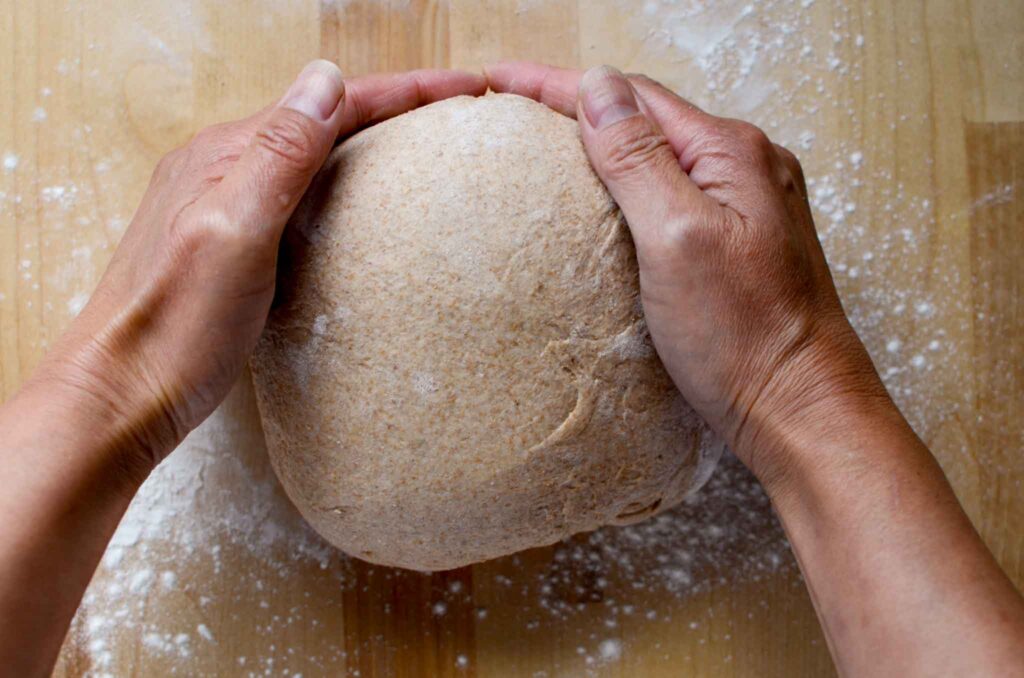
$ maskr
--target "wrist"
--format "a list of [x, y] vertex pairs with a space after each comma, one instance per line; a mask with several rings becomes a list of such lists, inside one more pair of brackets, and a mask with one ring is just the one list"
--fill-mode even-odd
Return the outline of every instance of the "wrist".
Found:
[[781, 495], [800, 491], [820, 479], [834, 474], [836, 465], [865, 461], [872, 448], [863, 441], [875, 435], [916, 437], [894, 404], [876, 372], [865, 349], [851, 328], [847, 325], [807, 343], [774, 370], [747, 411], [742, 425], [737, 428], [730, 442], [739, 457], [744, 460], [774, 500]]
[[133, 493], [160, 461], [177, 443], [178, 435], [160, 399], [143, 387], [140, 380], [127, 377], [120, 372], [119, 366], [97, 359], [95, 350], [79, 349], [48, 356], [8, 406], [31, 414], [53, 438], [51, 445], [65, 448], [67, 453], [88, 464], [96, 472], [107, 476], [114, 485], [124, 487]]
[[[21, 644], [0, 643], [0, 655], [35, 673], [52, 666], [68, 624], [116, 526], [137, 491], [152, 470], [155, 458], [142, 433], [139, 412], [105, 397], [96, 386], [70, 368], [49, 358], [0, 410], [0, 474], [6, 483], [0, 497], [0, 545], [0, 618], [18, 621], [0, 625], [0, 636], [20, 633]], [[40, 596], [40, 581], [46, 583]]]
[[159, 459], [156, 449], [145, 431], [144, 419], [117, 404], [83, 388], [72, 379], [59, 381], [46, 377], [33, 377], [6, 406], [9, 425], [17, 429], [18, 434], [13, 440], [19, 453], [41, 461], [58, 460], [60, 464], [66, 464], [68, 473], [90, 477], [102, 486], [133, 494], [154, 468]]
[[867, 482], [872, 474], [902, 461], [900, 456], [906, 445], [893, 446], [893, 440], [914, 441], [914, 445], [921, 444], [889, 397], [840, 392], [819, 398], [815, 402], [797, 407], [776, 425], [763, 429], [758, 439], [743, 449], [743, 458], [754, 460], [755, 474], [776, 506], [789, 500], [827, 494], [835, 484], [853, 480], [858, 483]]

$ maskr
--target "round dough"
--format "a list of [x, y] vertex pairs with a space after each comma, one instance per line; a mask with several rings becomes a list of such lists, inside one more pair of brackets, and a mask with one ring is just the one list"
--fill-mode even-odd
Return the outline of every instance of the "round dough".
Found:
[[533, 101], [512, 94], [460, 97], [429, 105], [362, 131], [335, 149], [294, 217], [283, 246], [278, 298], [251, 364], [271, 461], [289, 497], [317, 531], [342, 550], [371, 562], [422, 570], [448, 569], [546, 544], [602, 525], [634, 523], [676, 504], [708, 476], [722, 448], [678, 394], [653, 350], [643, 319], [633, 244], [621, 213], [591, 169], [573, 121]]

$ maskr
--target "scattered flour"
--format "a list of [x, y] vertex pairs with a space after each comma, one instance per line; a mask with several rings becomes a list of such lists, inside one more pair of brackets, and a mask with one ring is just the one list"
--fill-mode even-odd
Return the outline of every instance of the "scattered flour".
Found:
[[67, 302], [67, 312], [73, 317], [77, 316], [85, 306], [89, 298], [89, 294], [84, 292], [80, 292], [73, 295]]
[[611, 662], [619, 660], [622, 654], [622, 642], [616, 639], [606, 639], [599, 644], [598, 651], [598, 656], [602, 662]]
[[58, 185], [48, 186], [41, 189], [40, 194], [41, 198], [44, 203], [56, 203], [66, 210], [74, 205], [78, 190], [76, 185]]
[[[859, 83], [867, 41], [838, 2], [832, 32], [814, 30], [808, 13], [823, 9], [814, 0], [710, 3], [705, 0], [647, 0], [639, 13], [627, 0], [608, 0], [629, 21], [622, 27], [637, 44], [636, 62], [621, 66], [642, 71], [645, 63], [672, 65], [656, 76], [712, 112], [751, 119], [801, 156], [820, 237], [846, 308], [904, 413], [925, 439], [956, 417], [961, 404], [935, 398], [959, 378], [944, 357], [960, 351], [961, 323], [984, 323], [991, 319], [963, 307], [955, 269], [911, 264], [938, 244], [931, 237], [939, 220], [963, 219], [968, 214], [940, 214], [912, 178], [891, 176], [884, 141], [866, 140], [850, 89], [835, 83]], [[238, 391], [149, 478], [114, 535], [72, 628], [77, 650], [88, 653], [93, 676], [131, 674], [137, 653], [158, 657], [179, 674], [199, 673], [202, 652], [227, 650], [227, 626], [247, 629], [258, 641], [233, 655], [241, 675], [295, 673], [293, 666], [309, 666], [309, 674], [342, 673], [351, 648], [324, 628], [344, 596], [365, 590], [353, 563], [319, 539], [291, 507], [270, 470], [259, 434], [238, 425], [253, 416], [251, 396]], [[625, 645], [616, 637], [625, 624], [668, 624], [677, 632], [705, 633], [705, 620], [679, 617], [680, 603], [725, 586], [782, 577], [799, 587], [799, 576], [783, 532], [761, 487], [734, 457], [728, 454], [703, 490], [672, 511], [629, 528], [606, 528], [556, 544], [544, 556], [516, 555], [474, 570], [472, 587], [450, 580], [423, 609], [435, 625], [454, 624], [468, 605], [472, 622], [482, 626], [511, 613], [524, 620], [524, 633], [579, 630], [578, 664], [551, 667], [552, 675], [593, 673], [623, 657]], [[47, 168], [37, 184], [48, 230], [72, 239], [94, 227], [110, 242], [117, 242], [134, 204], [100, 208], [126, 179], [150, 168], [107, 148], [101, 157], [88, 157], [95, 184]], [[156, 59], [170, 62], [184, 78], [192, 74], [181, 44], [213, 50], [201, 16], [169, 9], [158, 20], [126, 18], [116, 35], [131, 35]], [[79, 314], [98, 275], [91, 250], [78, 250], [51, 282], [68, 291], [67, 313]], [[1007, 183], [969, 205], [969, 213], [1015, 200], [1015, 186]], [[875, 114], [891, 116], [892, 125], [931, 124], [892, 110], [894, 104], [877, 95]], [[78, 57], [61, 59], [53, 78], [90, 78]], [[90, 127], [84, 123], [66, 131], [69, 144], [90, 150]], [[0, 218], [7, 215], [34, 196], [0, 193]], [[308, 601], [285, 612], [267, 602], [293, 596], [297, 586]], [[585, 631], [572, 620], [592, 613], [601, 609], [601, 628]], [[318, 317], [314, 337], [348, 316], [341, 306], [332, 318]], [[430, 375], [418, 375], [412, 387], [425, 396], [439, 388]], [[490, 610], [472, 600], [477, 585], [490, 592]], [[19, 157], [8, 151], [1, 161], [6, 173], [19, 169]], [[389, 580], [399, 576], [380, 567], [359, 570]], [[121, 111], [90, 123], [119, 126]], [[287, 635], [305, 639], [302, 647], [278, 646]], [[65, 87], [42, 92], [56, 107]], [[525, 15], [544, 3], [530, 0], [516, 9]], [[835, 136], [836, 117], [848, 125], [842, 139]], [[455, 667], [467, 670], [470, 656], [458, 654]], [[32, 113], [33, 122], [48, 121], [45, 108]], [[285, 3], [273, 10], [272, 22], [287, 12]], [[638, 350], [637, 344], [623, 341], [617, 350]], [[935, 161], [922, 149], [922, 168]], [[31, 280], [32, 259], [21, 272]], [[72, 242], [93, 244], [95, 235]], [[378, 612], [394, 614], [386, 602]], [[341, 10], [344, 0], [326, 4]]]

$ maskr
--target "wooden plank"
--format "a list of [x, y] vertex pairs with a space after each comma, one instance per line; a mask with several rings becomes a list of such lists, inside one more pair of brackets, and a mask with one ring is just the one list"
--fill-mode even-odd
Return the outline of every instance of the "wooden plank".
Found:
[[975, 464], [980, 480], [972, 518], [1007, 573], [1020, 586], [1024, 579], [1024, 532], [1019, 528], [1024, 511], [1024, 494], [1019, 483], [1024, 474], [1024, 397], [1024, 320], [1024, 240], [1021, 236], [1024, 225], [1024, 203], [1017, 194], [1024, 179], [1024, 122], [968, 124], [966, 142], [970, 179], [971, 202], [969, 212], [973, 316], [969, 325], [975, 342], [972, 354], [975, 400], [969, 463]]
[[337, 61], [344, 73], [354, 75], [432, 67], [444, 67], [448, 65], [448, 5], [434, 0], [389, 0], [382, 2], [371, 0], [356, 0], [352, 2], [323, 4], [321, 16], [322, 57]]
[[470, 0], [452, 0], [449, 11], [451, 63], [452, 67], [476, 70], [485, 64], [505, 59], [530, 60], [570, 67], [580, 64], [576, 0], [554, 0], [543, 2], [516, 0], [489, 0], [485, 2]]
[[[845, 302], [897, 400], [940, 459], [976, 525], [1016, 584], [1024, 583], [1022, 360], [1020, 158], [1024, 156], [1024, 87], [1017, 76], [1024, 64], [1024, 4], [989, 0], [827, 2], [751, 4], [552, 0], [341, 0], [137, 2], [130, 8], [100, 0], [24, 2], [0, 0], [0, 158], [14, 166], [0, 165], [0, 392], [10, 396], [85, 300], [127, 224], [158, 158], [207, 124], [244, 115], [277, 98], [304, 62], [319, 55], [338, 60], [346, 74], [445, 65], [472, 69], [501, 58], [533, 59], [569, 66], [609, 63], [655, 76], [716, 113], [751, 118], [798, 152], [814, 184], [816, 218]], [[765, 564], [763, 548], [782, 543], [767, 508], [741, 492], [750, 477], [729, 466], [704, 502], [672, 514], [698, 531], [731, 525], [744, 532], [730, 541], [697, 540], [709, 560], [691, 571], [698, 591], [673, 594], [610, 557], [587, 564], [598, 548], [587, 537], [450, 573], [427, 575], [378, 568], [340, 557], [308, 533], [272, 478], [249, 384], [243, 379], [210, 425], [180, 451], [199, 469], [177, 480], [152, 508], [172, 506], [165, 540], [147, 536], [95, 577], [95, 602], [75, 620], [57, 675], [76, 676], [108, 670], [117, 675], [272, 673], [485, 676], [582, 675], [826, 675], [833, 669], [793, 561], [720, 583], [724, 572]], [[670, 550], [618, 552], [650, 568]], [[676, 533], [669, 550], [688, 547]], [[169, 571], [176, 586], [159, 583]]]

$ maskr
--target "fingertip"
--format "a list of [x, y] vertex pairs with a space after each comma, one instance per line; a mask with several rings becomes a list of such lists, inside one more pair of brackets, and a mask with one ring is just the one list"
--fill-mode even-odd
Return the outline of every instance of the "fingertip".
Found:
[[345, 85], [341, 69], [334, 63], [324, 59], [317, 59], [307, 64], [302, 70], [281, 100], [279, 105], [299, 112], [315, 120], [325, 122], [331, 119], [339, 108], [345, 94]]
[[318, 58], [308, 63], [303, 70], [310, 69], [316, 70], [326, 75], [331, 75], [336, 76], [340, 81], [343, 77], [343, 73], [337, 63], [328, 59]]
[[588, 69], [580, 79], [578, 90], [579, 105], [582, 109], [590, 126], [599, 131], [619, 121], [639, 114], [639, 105], [634, 91], [629, 82], [620, 71], [610, 66], [604, 65]]

